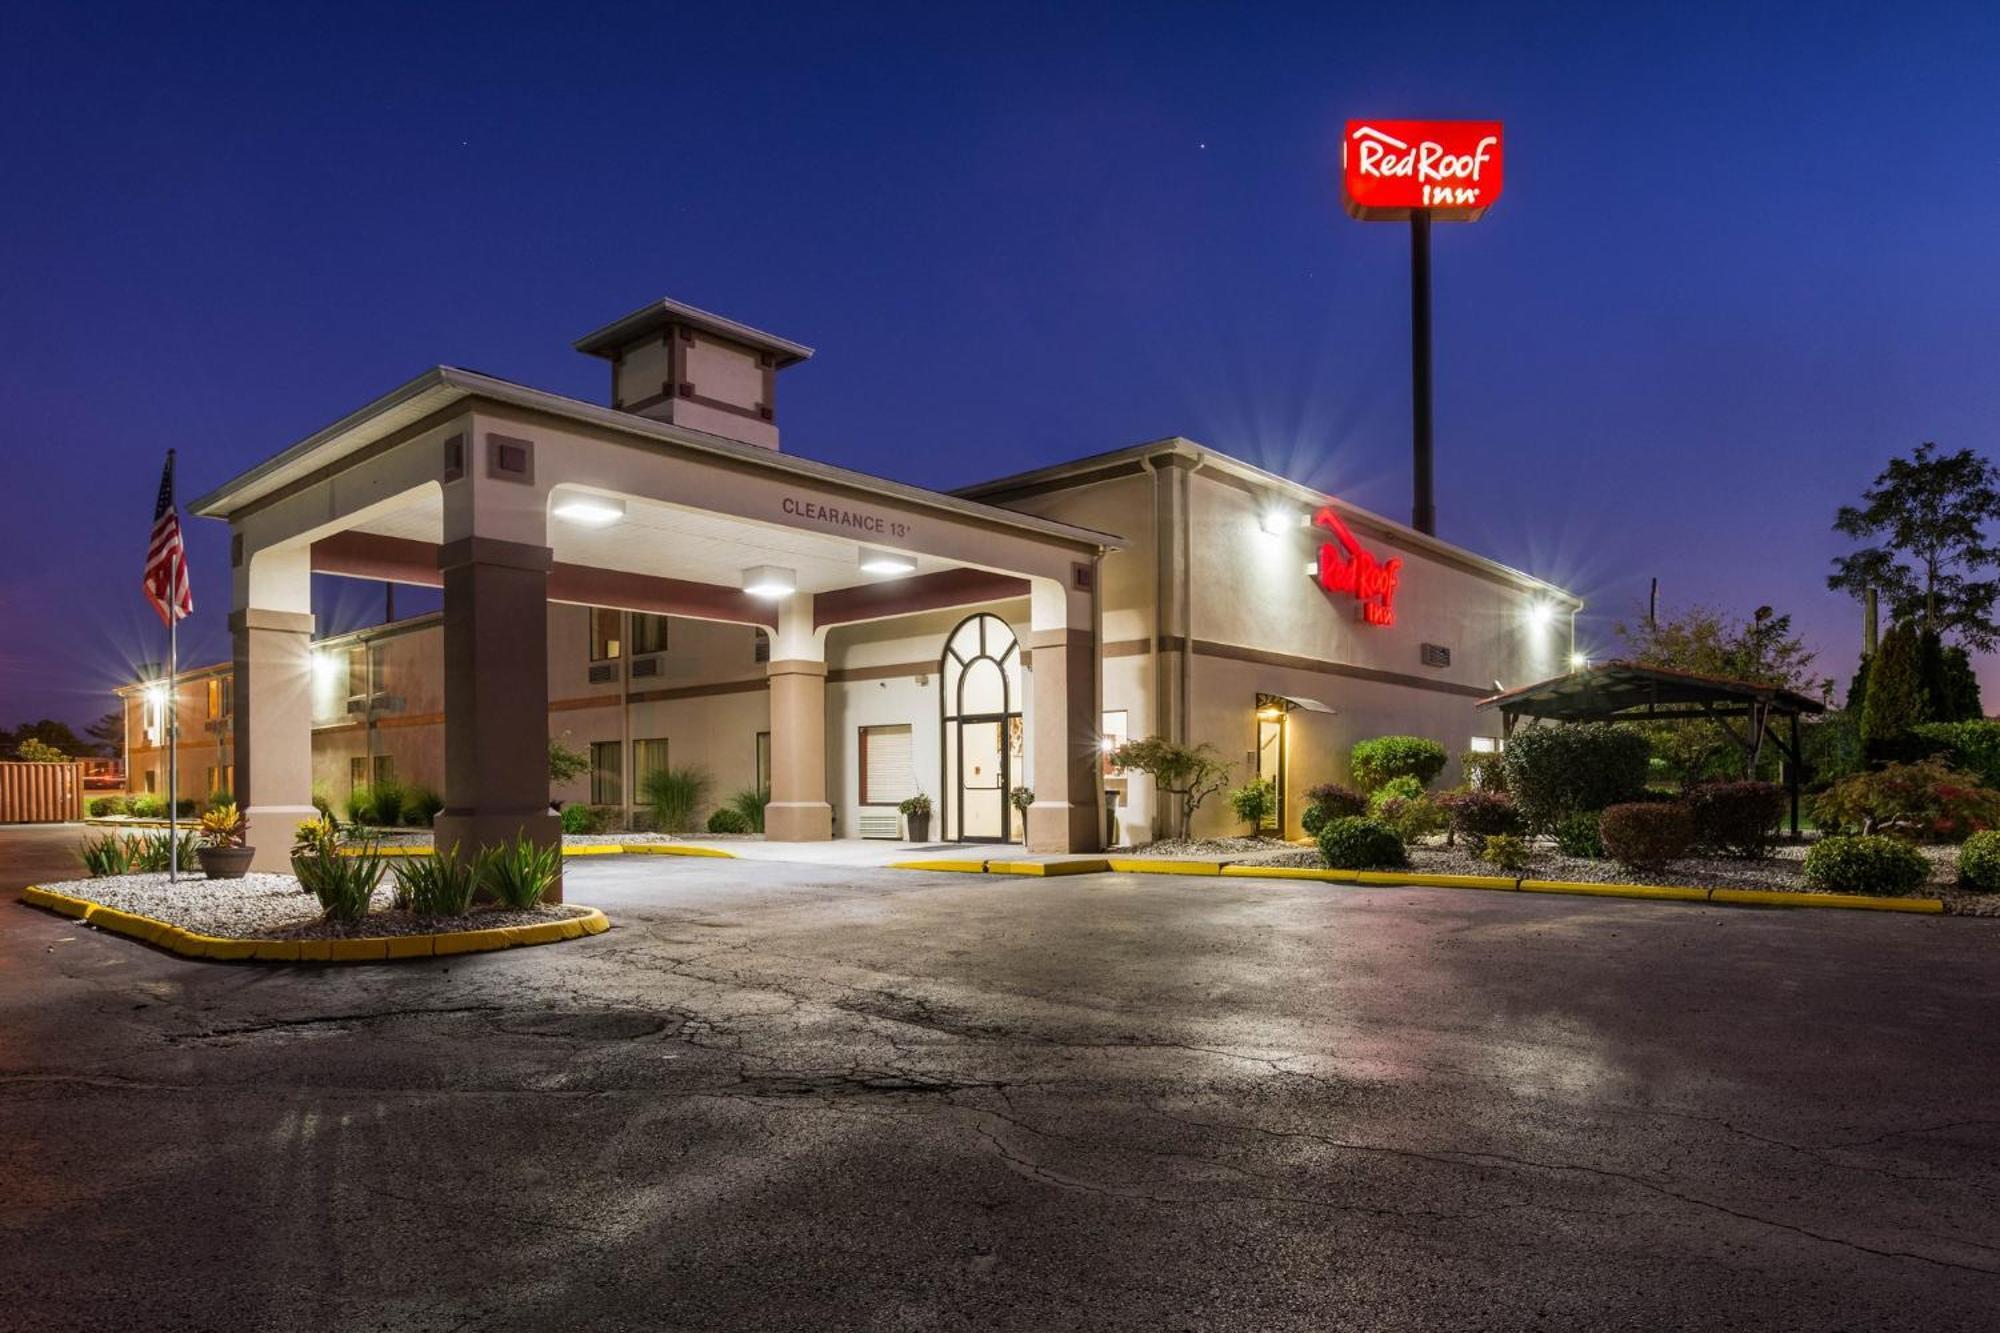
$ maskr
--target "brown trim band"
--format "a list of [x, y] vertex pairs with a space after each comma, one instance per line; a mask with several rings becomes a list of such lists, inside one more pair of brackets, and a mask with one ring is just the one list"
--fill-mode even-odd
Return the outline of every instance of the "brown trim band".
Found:
[[827, 674], [828, 683], [856, 682], [909, 677], [936, 674], [938, 667], [936, 661], [924, 661], [830, 670]]
[[745, 679], [690, 686], [664, 688], [630, 693], [629, 699], [633, 704], [665, 702], [743, 693], [751, 693], [768, 691], [769, 679]]
[[1395, 672], [1202, 640], [1194, 640], [1193, 651], [1196, 655], [1432, 691], [1476, 699], [1488, 698], [1490, 690]]

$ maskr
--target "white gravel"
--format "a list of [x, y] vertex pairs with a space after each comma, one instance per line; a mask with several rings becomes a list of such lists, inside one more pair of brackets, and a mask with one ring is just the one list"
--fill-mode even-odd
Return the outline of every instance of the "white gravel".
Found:
[[407, 912], [391, 910], [395, 875], [387, 873], [372, 898], [370, 915], [352, 926], [325, 922], [317, 901], [302, 891], [296, 877], [280, 874], [252, 873], [239, 880], [206, 880], [198, 874], [172, 883], [164, 872], [88, 879], [47, 884], [50, 890], [176, 925], [200, 934], [235, 938], [294, 939], [405, 935], [532, 924], [585, 914], [590, 909], [571, 905], [547, 905], [528, 912], [477, 906], [463, 918], [420, 919]]

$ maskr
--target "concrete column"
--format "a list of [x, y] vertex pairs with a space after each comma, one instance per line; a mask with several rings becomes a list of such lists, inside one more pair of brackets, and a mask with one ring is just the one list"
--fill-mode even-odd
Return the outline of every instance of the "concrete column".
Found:
[[245, 607], [231, 613], [236, 721], [234, 730], [235, 796], [245, 815], [255, 871], [290, 872], [289, 853], [298, 823], [317, 817], [312, 804], [312, 615], [304, 612]]
[[771, 799], [765, 811], [765, 837], [772, 841], [822, 841], [832, 838], [832, 813], [827, 797], [827, 753], [825, 729], [825, 636], [813, 624], [813, 598], [808, 594], [794, 594], [779, 607], [779, 628], [771, 635], [770, 688], [771, 746]]
[[[541, 846], [560, 844], [560, 822], [550, 811], [547, 766], [548, 718], [547, 585], [552, 556], [547, 546], [475, 536], [448, 542], [438, 555], [443, 584], [443, 657], [445, 681], [445, 807], [434, 823], [435, 842], [441, 849], [457, 844], [463, 856], [524, 834]], [[561, 901], [560, 880], [549, 900]]]
[[1094, 851], [1102, 847], [1101, 774], [1098, 641], [1094, 594], [1068, 591], [1036, 579], [1031, 596], [1030, 670], [1033, 787], [1035, 799], [1026, 812], [1027, 850], [1048, 853]]

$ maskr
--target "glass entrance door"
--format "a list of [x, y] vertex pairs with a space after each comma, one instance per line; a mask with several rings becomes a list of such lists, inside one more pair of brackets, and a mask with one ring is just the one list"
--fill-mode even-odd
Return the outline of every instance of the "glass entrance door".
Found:
[[1004, 745], [1004, 723], [1002, 719], [962, 719], [958, 724], [960, 789], [959, 793], [960, 839], [977, 841], [1002, 840], [1007, 836], [1007, 766]]

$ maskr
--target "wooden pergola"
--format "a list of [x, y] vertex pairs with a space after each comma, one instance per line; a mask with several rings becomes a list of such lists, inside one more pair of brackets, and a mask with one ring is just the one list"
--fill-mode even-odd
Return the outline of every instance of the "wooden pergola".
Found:
[[1521, 718], [1573, 723], [1711, 720], [1744, 750], [1747, 774], [1754, 776], [1767, 740], [1784, 757], [1792, 836], [1799, 834], [1801, 757], [1800, 716], [1825, 713], [1825, 704], [1795, 691], [1764, 683], [1702, 675], [1615, 660], [1494, 695], [1476, 704], [1481, 709], [1496, 708], [1502, 713], [1503, 735], [1511, 737]]

